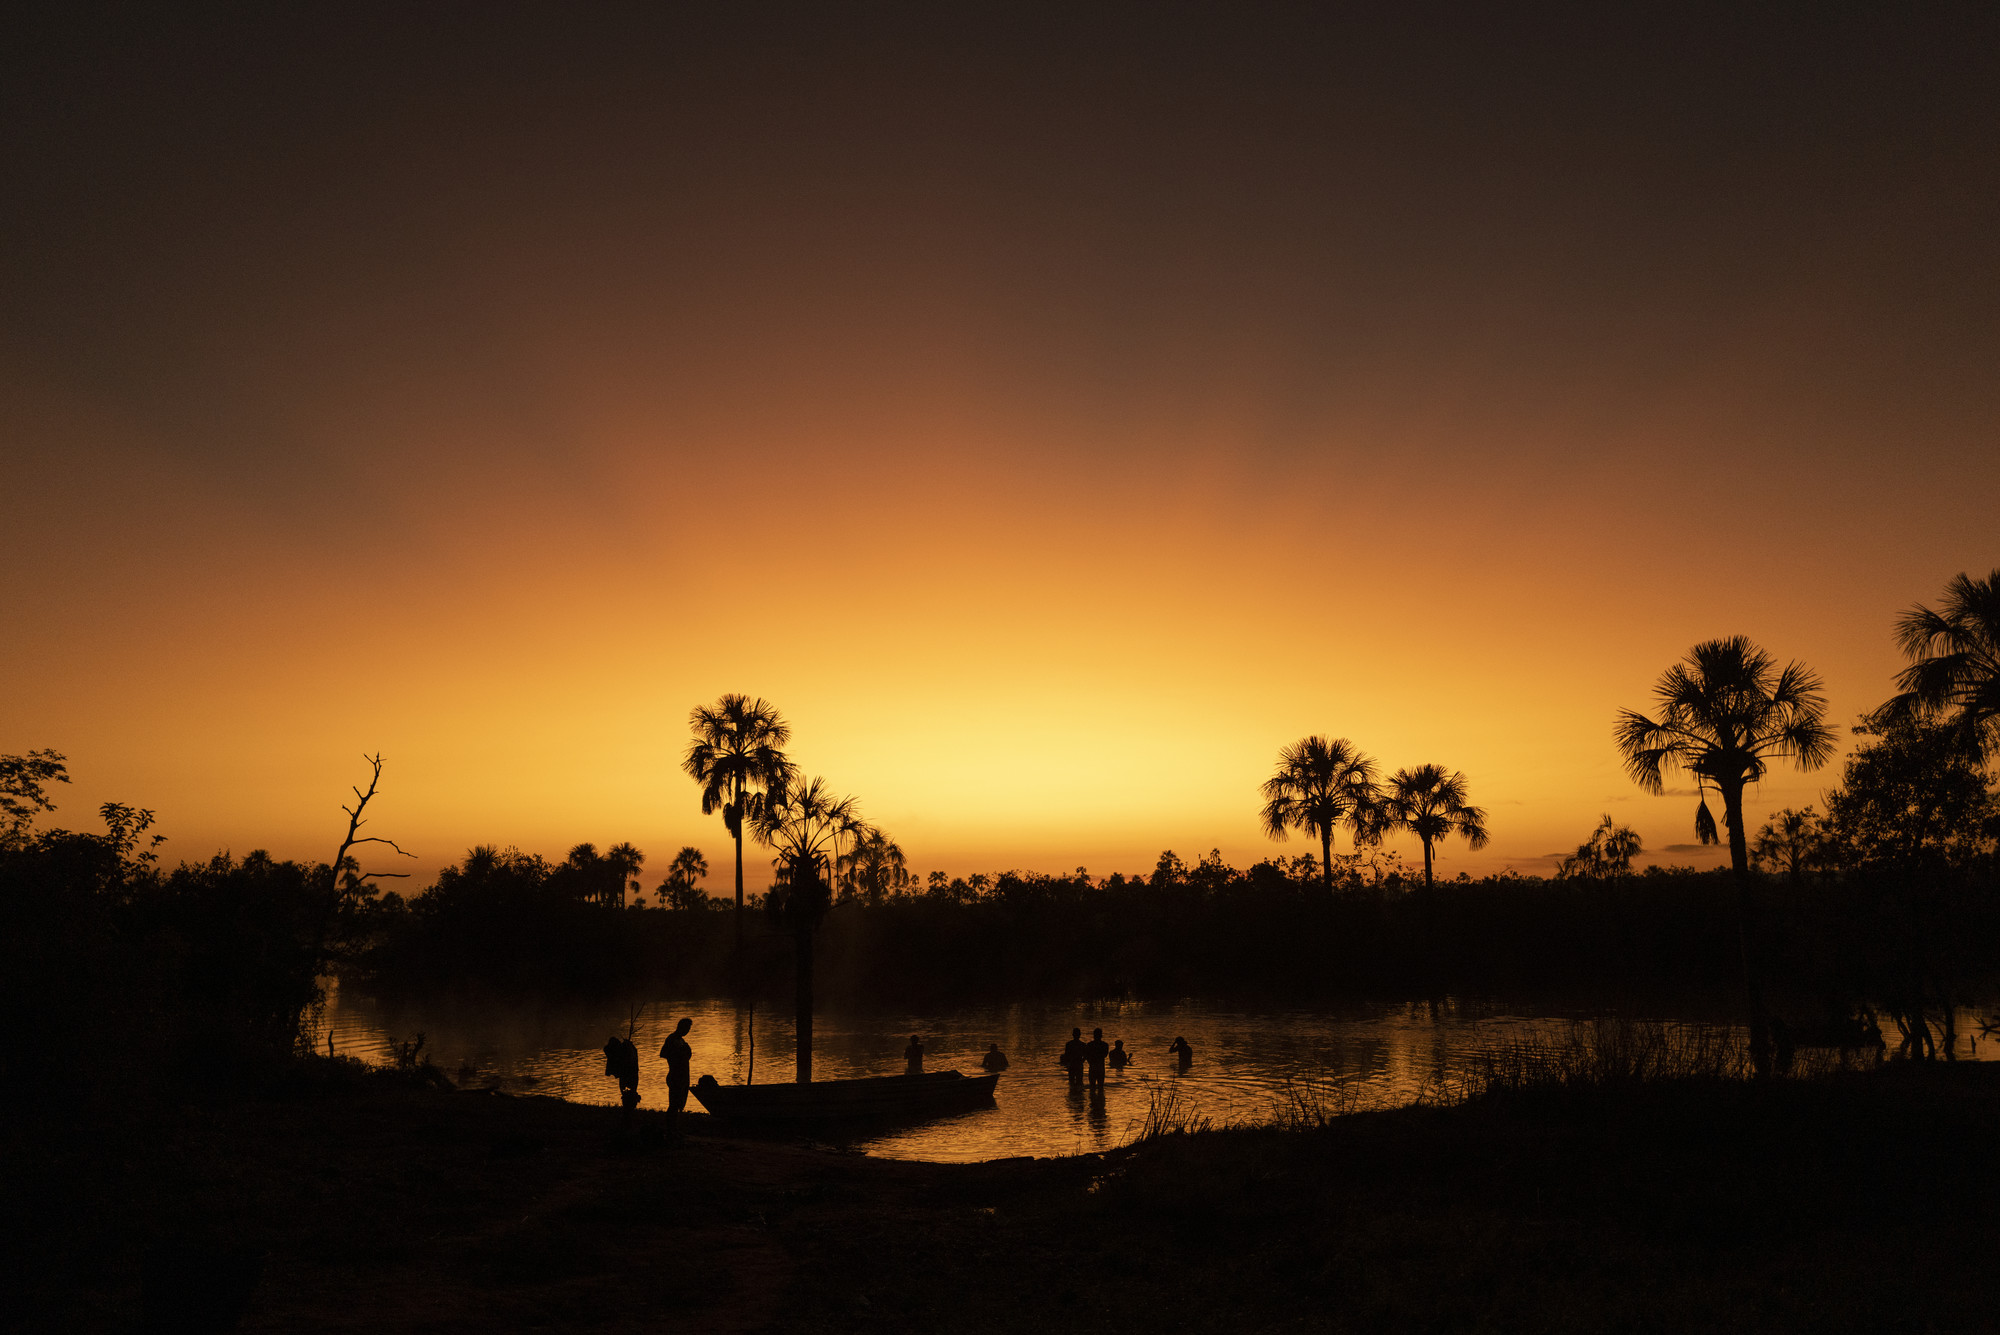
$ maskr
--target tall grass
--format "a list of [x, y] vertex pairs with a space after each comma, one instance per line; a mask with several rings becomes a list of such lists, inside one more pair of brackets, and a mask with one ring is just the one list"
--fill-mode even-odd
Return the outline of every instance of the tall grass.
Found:
[[1136, 1146], [1154, 1143], [1170, 1137], [1188, 1136], [1213, 1129], [1215, 1124], [1211, 1118], [1197, 1113], [1192, 1102], [1176, 1083], [1153, 1087], [1149, 1094], [1149, 1106], [1131, 1143]]
[[1552, 1089], [1617, 1089], [1672, 1082], [1717, 1082], [1746, 1080], [1753, 1070], [1747, 1046], [1736, 1034], [1707, 1027], [1612, 1019], [1573, 1024], [1565, 1037], [1553, 1041], [1510, 1043], [1469, 1055], [1457, 1069], [1442, 1074], [1420, 1102], [1448, 1106], [1476, 1099]]
[[1338, 1119], [1364, 1109], [1360, 1081], [1333, 1079], [1322, 1081], [1288, 1080], [1280, 1090], [1270, 1124], [1284, 1130], [1299, 1131], [1323, 1130]]

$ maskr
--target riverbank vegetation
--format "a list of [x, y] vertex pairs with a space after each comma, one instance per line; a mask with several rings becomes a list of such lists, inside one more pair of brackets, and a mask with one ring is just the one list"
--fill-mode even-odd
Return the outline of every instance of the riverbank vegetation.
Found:
[[[19, 797], [0, 862], [5, 957], [0, 992], [19, 1039], [0, 1059], [28, 1087], [76, 1066], [76, 1052], [113, 1054], [110, 1063], [206, 1080], [315, 1047], [320, 980], [331, 973], [387, 995], [445, 991], [594, 995], [755, 993], [775, 1004], [790, 999], [796, 982], [798, 926], [753, 897], [742, 955], [736, 952], [734, 915], [693, 892], [694, 860], [674, 858], [665, 907], [627, 902], [636, 848], [612, 859], [584, 845], [557, 863], [512, 850], [478, 848], [416, 894], [379, 894], [355, 872], [249, 854], [164, 869], [155, 861], [145, 812], [107, 805], [102, 835], [41, 828]], [[1635, 841], [1602, 825], [1558, 876], [1421, 881], [1380, 851], [1336, 855], [1332, 874], [1312, 856], [1235, 868], [1215, 854], [1189, 861], [1167, 852], [1142, 875], [1004, 873], [912, 882], [876, 848], [862, 859], [851, 845], [814, 927], [820, 1000], [914, 1002], [1023, 997], [1230, 995], [1280, 1000], [1485, 994], [1663, 1002], [1726, 995], [1740, 979], [1739, 886], [1729, 872], [1631, 871]], [[1990, 1003], [2000, 969], [2000, 814], [1984, 749], [1947, 722], [1870, 724], [1822, 810], [1776, 812], [1753, 839], [1752, 929], [1781, 1025], [1796, 1032], [1879, 1028], [1919, 1057], [1949, 1054], [1959, 1007]]]
[[[770, 702], [732, 694], [692, 712], [685, 768], [737, 847], [731, 870], [740, 889], [745, 834], [775, 853], [773, 892], [731, 905], [703, 893], [708, 859], [694, 847], [675, 853], [648, 902], [644, 853], [629, 842], [576, 845], [559, 862], [500, 846], [477, 847], [422, 889], [381, 892], [396, 867], [363, 871], [358, 854], [402, 850], [362, 830], [383, 770], [376, 756], [334, 857], [323, 863], [250, 855], [160, 866], [148, 811], [107, 802], [102, 835], [42, 826], [67, 769], [52, 750], [0, 758], [0, 1003], [19, 1038], [0, 1059], [30, 1085], [84, 1053], [117, 1053], [117, 1065], [195, 1073], [250, 1068], [314, 1048], [326, 976], [384, 993], [752, 994], [773, 1002], [812, 991], [829, 1002], [1202, 994], [1285, 999], [1466, 995], [1709, 998], [1748, 981], [1756, 1019], [1770, 990], [1777, 1028], [1838, 1034], [1877, 1024], [1915, 1057], [1949, 1056], [1959, 1009], [1991, 1001], [2000, 974], [2000, 816], [1992, 761], [2000, 748], [2000, 572], [1988, 580], [1955, 579], [1938, 608], [1911, 608], [1898, 630], [1909, 663], [1895, 697], [1865, 720], [1822, 809], [1776, 811], [1756, 830], [1744, 793], [1773, 764], [1821, 765], [1832, 753], [1815, 676], [1739, 639], [1707, 642], [1661, 676], [1653, 713], [1625, 712], [1613, 738], [1641, 786], [1659, 788], [1676, 768], [1721, 800], [1721, 828], [1703, 799], [1694, 830], [1731, 848], [1728, 872], [1633, 868], [1641, 841], [1607, 817], [1551, 877], [1435, 878], [1430, 854], [1441, 841], [1490, 837], [1465, 775], [1428, 764], [1379, 780], [1374, 762], [1347, 740], [1313, 736], [1285, 749], [1260, 796], [1268, 834], [1306, 833], [1318, 850], [1243, 867], [1166, 852], [1146, 871], [913, 876], [896, 841], [783, 755], [791, 728]], [[1416, 835], [1427, 853], [1420, 876], [1380, 843], [1398, 828]]]
[[817, 1146], [728, 1136], [696, 1114], [676, 1142], [658, 1115], [456, 1090], [338, 1059], [301, 1059], [289, 1080], [191, 1103], [97, 1098], [8, 1122], [0, 1222], [17, 1240], [9, 1308], [26, 1327], [129, 1331], [150, 1302], [234, 1305], [246, 1330], [585, 1328], [826, 1331], [1261, 1330], [1847, 1331], [1984, 1329], [1991, 1312], [1983, 1271], [1951, 1260], [1991, 1249], [1999, 1193], [1981, 1146], [2000, 1111], [2000, 1072], [1984, 1064], [1897, 1063], [1863, 1072], [1761, 1082], [1719, 1076], [1695, 1053], [1648, 1065], [1644, 1037], [1613, 1036], [1613, 1051], [1585, 1037], [1576, 1061], [1509, 1070], [1427, 1107], [1293, 1119], [1289, 1125], [1188, 1131], [1163, 1120], [1153, 1135], [1106, 1155], [959, 1165], [881, 1161]]
[[[1956, 1008], [1989, 999], [2000, 963], [2000, 805], [1979, 739], [1946, 721], [1866, 725], [1823, 811], [1778, 811], [1745, 843], [1746, 873], [1631, 868], [1640, 841], [1606, 819], [1550, 879], [1509, 875], [1427, 882], [1378, 850], [1230, 866], [1215, 852], [1190, 862], [1169, 851], [1142, 875], [1003, 873], [881, 884], [839, 877], [815, 925], [816, 985], [823, 1000], [919, 1001], [993, 997], [1234, 995], [1291, 998], [1505, 994], [1712, 996], [1740, 985], [1746, 943], [1773, 991], [1780, 1024], [1827, 1028], [1879, 1011], [1883, 1030], [1927, 1053], [1946, 1048]], [[371, 909], [369, 945], [352, 962], [355, 979], [379, 990], [551, 987], [692, 994], [746, 987], [779, 1000], [791, 984], [797, 935], [753, 895], [740, 964], [731, 913], [698, 907], [611, 909], [580, 894], [561, 868], [518, 853], [481, 849], [443, 875], [433, 890]]]

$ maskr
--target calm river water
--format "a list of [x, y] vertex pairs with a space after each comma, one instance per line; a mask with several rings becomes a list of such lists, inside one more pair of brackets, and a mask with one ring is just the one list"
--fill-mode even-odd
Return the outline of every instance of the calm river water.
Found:
[[[1457, 1002], [1295, 1009], [1249, 1009], [1224, 1003], [1186, 1001], [992, 1005], [919, 1012], [890, 1009], [833, 1010], [816, 1017], [815, 1076], [824, 1079], [899, 1073], [909, 1035], [923, 1035], [929, 1069], [977, 1072], [988, 1043], [997, 1043], [1013, 1064], [999, 1084], [995, 1106], [856, 1141], [856, 1147], [880, 1156], [945, 1161], [1073, 1154], [1110, 1148], [1134, 1137], [1154, 1100], [1171, 1095], [1183, 1109], [1218, 1122], [1268, 1119], [1293, 1087], [1308, 1086], [1365, 1108], [1406, 1104], [1480, 1051], [1511, 1043], [1562, 1041], [1586, 1012]], [[662, 1000], [635, 1010], [617, 1006], [475, 1006], [437, 1002], [394, 1008], [362, 995], [334, 993], [325, 1025], [336, 1051], [378, 1063], [390, 1061], [391, 1042], [424, 1033], [427, 1056], [461, 1084], [552, 1095], [589, 1104], [617, 1104], [616, 1082], [603, 1075], [602, 1045], [610, 1032], [631, 1032], [641, 1054], [644, 1106], [664, 1106], [666, 1072], [657, 1050], [679, 1017], [691, 1017], [695, 1075], [712, 1074], [722, 1083], [789, 1081], [794, 1037], [788, 1013], [741, 1012], [732, 1001]], [[1123, 1039], [1134, 1063], [1110, 1077], [1101, 1098], [1073, 1091], [1055, 1060], [1072, 1027], [1102, 1027], [1107, 1041]], [[1183, 1073], [1165, 1049], [1183, 1035], [1195, 1051], [1194, 1065]], [[1706, 1028], [1728, 1028], [1719, 1017], [1637, 1016]], [[1985, 1057], [1985, 1045], [1961, 1036], [1961, 1057]]]

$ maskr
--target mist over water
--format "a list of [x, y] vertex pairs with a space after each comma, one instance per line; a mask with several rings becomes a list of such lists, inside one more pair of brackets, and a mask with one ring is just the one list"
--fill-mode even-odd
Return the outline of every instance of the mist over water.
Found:
[[[816, 1016], [815, 1077], [833, 1079], [901, 1073], [903, 1049], [914, 1032], [925, 1040], [927, 1069], [975, 1072], [990, 1042], [1010, 1059], [993, 1107], [864, 1136], [852, 1146], [881, 1157], [953, 1162], [1094, 1152], [1125, 1143], [1138, 1133], [1154, 1100], [1173, 1094], [1184, 1112], [1220, 1123], [1270, 1119], [1293, 1088], [1303, 1086], [1359, 1109], [1400, 1106], [1464, 1070], [1475, 1054], [1508, 1044], [1559, 1042], [1602, 1010], [1459, 999], [1322, 1008], [1253, 1008], [1226, 1002], [1184, 999], [1170, 1002], [1022, 1003], [913, 1011], [891, 1008], [833, 1008]], [[616, 1105], [617, 1083], [603, 1074], [602, 1046], [608, 1034], [631, 1032], [640, 1054], [645, 1107], [664, 1107], [667, 1073], [658, 1048], [679, 1017], [693, 1019], [694, 1075], [713, 1074], [721, 1083], [784, 1083], [793, 1076], [793, 1032], [788, 1009], [749, 1012], [724, 999], [663, 999], [636, 1006], [566, 1002], [489, 1004], [460, 999], [392, 1006], [358, 993], [334, 993], [324, 1023], [336, 1051], [373, 1062], [392, 1061], [392, 1043], [423, 1032], [428, 1057], [461, 1085], [549, 1095], [587, 1104]], [[1101, 1098], [1072, 1087], [1055, 1061], [1071, 1028], [1103, 1028], [1107, 1042], [1123, 1039], [1133, 1065], [1109, 1075]], [[1744, 1037], [1725, 1013], [1628, 1015]], [[1196, 1052], [1194, 1065], [1182, 1073], [1165, 1049], [1183, 1035]], [[1968, 1023], [1957, 1056], [1977, 1059], [1988, 1054]]]

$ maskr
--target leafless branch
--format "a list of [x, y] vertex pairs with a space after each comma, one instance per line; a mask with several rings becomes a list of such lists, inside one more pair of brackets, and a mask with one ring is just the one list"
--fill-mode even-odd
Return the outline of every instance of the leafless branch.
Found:
[[350, 861], [350, 850], [362, 844], [377, 843], [387, 845], [399, 855], [414, 859], [415, 855], [403, 850], [392, 840], [380, 837], [359, 835], [360, 828], [366, 823], [363, 814], [378, 789], [383, 760], [378, 752], [372, 757], [364, 754], [363, 759], [371, 765], [371, 780], [365, 792], [357, 786], [352, 789], [357, 799], [355, 806], [341, 808], [350, 818], [349, 827], [332, 864], [337, 886], [342, 870], [348, 871], [353, 885], [359, 886], [376, 877], [406, 878], [409, 874], [388, 872], [360, 872], [358, 864]]

